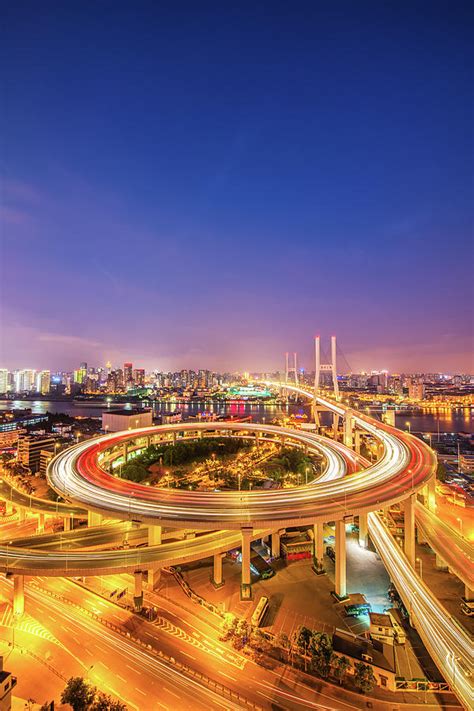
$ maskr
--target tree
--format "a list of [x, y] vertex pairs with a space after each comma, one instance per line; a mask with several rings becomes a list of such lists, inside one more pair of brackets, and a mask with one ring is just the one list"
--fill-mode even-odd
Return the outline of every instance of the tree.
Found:
[[355, 673], [354, 680], [355, 686], [365, 693], [373, 690], [377, 683], [371, 666], [363, 663], [364, 662], [359, 662], [355, 664]]
[[250, 639], [250, 635], [251, 629], [247, 621], [243, 619], [239, 619], [235, 629], [234, 637], [232, 643], [235, 649], [241, 650], [246, 646]]
[[82, 677], [70, 677], [61, 695], [61, 701], [63, 704], [67, 703], [71, 705], [74, 711], [87, 711], [94, 700], [95, 693], [95, 689], [88, 684]]
[[310, 640], [309, 649], [312, 659], [313, 668], [318, 674], [324, 678], [329, 676], [331, 660], [333, 655], [332, 640], [326, 633], [313, 632]]
[[98, 692], [94, 701], [91, 707], [90, 706], [90, 711], [127, 711], [127, 706], [121, 702], [113, 699], [109, 696], [101, 692]]
[[294, 634], [293, 640], [298, 649], [299, 653], [303, 655], [307, 653], [312, 636], [313, 635], [312, 630], [304, 626], [300, 626]]
[[336, 659], [335, 663], [334, 675], [338, 680], [341, 685], [351, 665], [349, 661], [345, 656], [341, 656]]

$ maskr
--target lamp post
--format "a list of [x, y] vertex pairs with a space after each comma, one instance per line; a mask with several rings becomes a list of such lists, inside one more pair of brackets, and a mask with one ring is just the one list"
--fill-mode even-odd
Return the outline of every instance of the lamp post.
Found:
[[419, 564], [420, 572], [420, 578], [423, 579], [423, 575], [422, 560], [421, 558], [416, 558], [416, 560]]
[[458, 517], [457, 516], [457, 520], [459, 524], [460, 530], [460, 534], [462, 538], [463, 536], [463, 522], [462, 518]]
[[408, 429], [408, 431], [411, 435], [411, 423], [408, 421], [407, 420], [405, 424]]

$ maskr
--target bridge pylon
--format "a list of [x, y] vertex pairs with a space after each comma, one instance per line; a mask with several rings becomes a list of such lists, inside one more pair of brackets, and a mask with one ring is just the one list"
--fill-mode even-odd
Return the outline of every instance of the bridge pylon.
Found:
[[320, 336], [318, 335], [314, 338], [315, 344], [315, 376], [314, 387], [315, 395], [320, 394], [321, 374], [323, 372], [327, 372], [331, 373], [331, 377], [335, 400], [339, 400], [339, 390], [337, 378], [336, 347], [336, 336], [331, 336], [331, 362], [327, 364], [321, 363], [321, 357]]
[[[313, 413], [316, 426], [320, 426], [319, 412], [324, 409], [316, 402], [316, 398], [321, 392], [321, 373], [329, 372], [331, 375], [332, 384], [335, 400], [339, 400], [339, 390], [337, 378], [337, 368], [336, 351], [337, 347], [336, 336], [331, 336], [331, 363], [321, 363], [321, 353], [320, 336], [316, 335], [314, 340], [315, 350], [315, 369], [314, 392]], [[334, 422], [335, 437], [337, 434], [338, 418], [335, 414]]]
[[289, 384], [289, 378], [292, 373], [294, 376], [294, 382], [295, 386], [298, 386], [298, 381], [297, 358], [297, 353], [295, 352], [292, 354], [293, 358], [293, 365], [290, 364], [290, 355], [287, 351], [285, 354], [285, 384]]

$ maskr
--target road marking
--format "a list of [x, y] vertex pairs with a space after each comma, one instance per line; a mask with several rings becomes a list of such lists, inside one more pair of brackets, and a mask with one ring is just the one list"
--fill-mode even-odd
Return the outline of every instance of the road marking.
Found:
[[233, 681], [237, 681], [236, 678], [222, 671], [219, 671], [220, 674], [224, 676]]
[[122, 677], [118, 674], [116, 674], [117, 678], [124, 682], [125, 683], [127, 683], [127, 680]]
[[171, 690], [167, 687], [163, 685], [163, 690], [167, 692], [165, 693], [168, 693], [178, 699], [181, 699], [181, 697], [177, 694]]
[[182, 654], [187, 656], [195, 661], [197, 659], [194, 656], [184, 651], [181, 652]]
[[137, 687], [135, 687], [135, 690], [142, 694], [142, 695], [146, 696], [146, 693], [142, 691], [142, 690]]
[[56, 619], [50, 615], [47, 616], [54, 622], [56, 622]]
[[134, 672], [140, 675], [141, 675], [141, 671], [127, 664], [125, 664], [125, 666]]

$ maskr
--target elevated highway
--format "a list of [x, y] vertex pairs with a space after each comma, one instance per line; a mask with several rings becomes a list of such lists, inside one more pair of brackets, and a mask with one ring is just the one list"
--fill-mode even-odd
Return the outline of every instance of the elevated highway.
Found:
[[[193, 492], [151, 488], [113, 477], [100, 466], [99, 461], [106, 451], [140, 437], [153, 437], [183, 432], [213, 432], [237, 435], [252, 433], [321, 451], [337, 474], [344, 447], [337, 443], [328, 444], [326, 439], [312, 433], [267, 425], [225, 422], [221, 423], [190, 423], [148, 428], [104, 436], [91, 442], [78, 444], [54, 458], [47, 469], [50, 485], [64, 497], [104, 516], [128, 520], [132, 519], [150, 525], [161, 525], [209, 529], [230, 529], [296, 526], [320, 521], [341, 520], [346, 516], [373, 511], [403, 500], [424, 486], [433, 476], [436, 460], [431, 450], [416, 438], [389, 427], [364, 420], [364, 426], [383, 443], [383, 454], [376, 463], [346, 479], [338, 479], [288, 490], [237, 492]], [[337, 403], [334, 408], [344, 412]]]
[[436, 514], [418, 501], [415, 508], [416, 524], [433, 550], [446, 564], [450, 571], [458, 577], [470, 591], [474, 590], [474, 567], [472, 543], [463, 538]]

